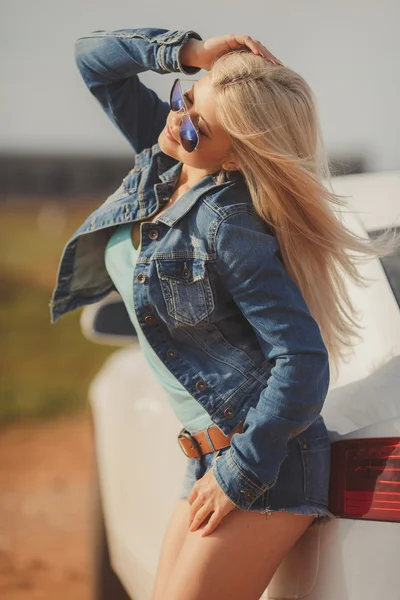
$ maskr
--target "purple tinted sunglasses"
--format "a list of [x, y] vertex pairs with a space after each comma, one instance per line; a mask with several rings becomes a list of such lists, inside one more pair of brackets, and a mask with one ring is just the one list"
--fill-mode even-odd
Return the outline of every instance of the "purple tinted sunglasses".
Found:
[[[193, 152], [197, 149], [199, 142], [198, 128], [193, 123], [187, 109], [180, 82], [182, 79], [177, 78], [175, 80], [170, 93], [170, 104], [171, 110], [175, 112], [184, 111], [180, 124], [179, 129], [180, 143], [187, 152]], [[183, 79], [186, 81], [197, 81], [190, 79]]]

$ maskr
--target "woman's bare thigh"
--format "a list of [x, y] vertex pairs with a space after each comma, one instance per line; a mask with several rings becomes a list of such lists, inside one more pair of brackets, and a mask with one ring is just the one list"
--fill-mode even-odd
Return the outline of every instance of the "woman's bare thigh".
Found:
[[165, 532], [159, 557], [158, 565], [153, 590], [151, 600], [160, 600], [164, 598], [164, 591], [181, 548], [188, 532], [189, 504], [186, 500], [181, 499], [177, 503], [172, 513]]
[[187, 532], [163, 594], [163, 600], [230, 600], [235, 597], [244, 600], [259, 600], [283, 558], [311, 524], [315, 517], [283, 512], [276, 512], [269, 515], [235, 509], [227, 515], [212, 533], [204, 537], [200, 535], [206, 521], [194, 532]]

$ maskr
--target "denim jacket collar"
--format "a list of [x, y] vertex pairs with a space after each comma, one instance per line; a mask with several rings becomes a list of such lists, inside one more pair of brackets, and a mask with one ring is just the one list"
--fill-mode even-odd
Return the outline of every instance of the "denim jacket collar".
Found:
[[[172, 204], [165, 213], [161, 214], [157, 221], [161, 222], [171, 227], [175, 225], [193, 206], [204, 192], [216, 186], [223, 188], [238, 180], [242, 177], [241, 173], [237, 171], [228, 172], [226, 181], [218, 185], [217, 178], [219, 171], [205, 176], [195, 184], [177, 201]], [[168, 168], [170, 161], [175, 160], [161, 152], [157, 157], [158, 176], [162, 184], [177, 181], [182, 169], [183, 163], [179, 162]]]

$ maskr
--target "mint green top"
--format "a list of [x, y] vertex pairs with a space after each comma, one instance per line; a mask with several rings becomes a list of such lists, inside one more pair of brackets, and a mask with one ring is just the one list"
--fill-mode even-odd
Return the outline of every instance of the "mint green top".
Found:
[[157, 379], [165, 391], [172, 408], [179, 421], [189, 432], [193, 433], [213, 424], [209, 415], [196, 399], [187, 391], [160, 359], [149, 344], [138, 322], [134, 308], [133, 297], [133, 287], [136, 283], [134, 277], [134, 270], [139, 252], [132, 242], [131, 235], [132, 224], [119, 225], [112, 235], [106, 247], [105, 254], [105, 266], [114, 284], [122, 298], [135, 329], [141, 349]]

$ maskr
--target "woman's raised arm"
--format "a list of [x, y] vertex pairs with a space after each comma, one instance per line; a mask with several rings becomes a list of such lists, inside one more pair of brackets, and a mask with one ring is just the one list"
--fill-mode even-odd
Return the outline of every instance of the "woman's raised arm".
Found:
[[165, 124], [167, 115], [170, 109], [168, 102], [162, 101], [154, 91], [143, 84], [139, 79], [138, 74], [150, 70], [163, 74], [174, 72], [179, 72], [189, 75], [194, 75], [201, 69], [197, 67], [183, 67], [180, 60], [180, 48], [191, 38], [202, 39], [200, 35], [194, 31], [169, 30], [157, 28], [138, 28], [107, 31], [103, 30], [96, 30], [78, 39], [75, 43], [75, 60], [82, 77], [89, 90], [97, 99], [110, 119], [122, 133], [137, 153], [155, 144]]

